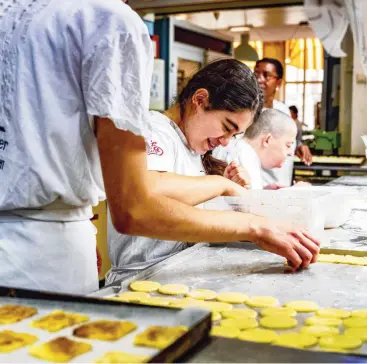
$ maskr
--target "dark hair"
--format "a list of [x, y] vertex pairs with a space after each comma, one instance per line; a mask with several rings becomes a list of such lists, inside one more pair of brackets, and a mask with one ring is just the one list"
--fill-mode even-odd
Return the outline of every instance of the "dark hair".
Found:
[[266, 57], [262, 59], [257, 61], [255, 67], [259, 65], [261, 63], [269, 63], [273, 65], [274, 65], [277, 74], [280, 80], [281, 78], [282, 80], [284, 73], [284, 69], [282, 64], [279, 60], [272, 58], [266, 58]]
[[[237, 60], [228, 58], [212, 62], [203, 68], [191, 78], [178, 97], [178, 102], [180, 107], [181, 117], [183, 117], [187, 103], [190, 102], [193, 96], [198, 89], [202, 88], [207, 90], [209, 94], [209, 102], [208, 111], [221, 110], [226, 110], [232, 112], [238, 112], [246, 110], [251, 110], [255, 123], [263, 107], [263, 96], [253, 72], [244, 64]], [[223, 175], [227, 163], [215, 159], [209, 151], [202, 158], [204, 167], [207, 174]]]
[[289, 108], [292, 112], [298, 116], [298, 108], [294, 105], [290, 106]]

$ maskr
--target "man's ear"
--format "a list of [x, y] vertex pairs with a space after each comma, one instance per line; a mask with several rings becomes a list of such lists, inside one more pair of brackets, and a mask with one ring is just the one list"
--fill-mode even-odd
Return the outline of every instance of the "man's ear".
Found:
[[273, 138], [271, 134], [272, 133], [267, 133], [262, 136], [262, 144], [261, 142], [262, 147], [267, 148], [269, 147], [269, 144], [272, 138]]

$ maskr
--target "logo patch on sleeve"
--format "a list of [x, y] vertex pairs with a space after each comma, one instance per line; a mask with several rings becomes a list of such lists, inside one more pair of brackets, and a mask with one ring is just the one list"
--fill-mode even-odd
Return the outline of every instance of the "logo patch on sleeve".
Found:
[[151, 141], [150, 141], [147, 154], [150, 155], [154, 154], [160, 156], [164, 154], [164, 152], [162, 148], [157, 145], [157, 142]]

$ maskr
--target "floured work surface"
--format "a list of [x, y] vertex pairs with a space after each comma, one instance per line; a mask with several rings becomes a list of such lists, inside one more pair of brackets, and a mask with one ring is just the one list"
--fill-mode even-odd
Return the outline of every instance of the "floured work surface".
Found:
[[[28, 363], [41, 362], [77, 362], [81, 363], [104, 362], [121, 354], [121, 358], [126, 357], [127, 362], [171, 361], [177, 359], [177, 355], [181, 356], [203, 337], [208, 334], [210, 327], [210, 317], [207, 311], [195, 308], [184, 310], [176, 310], [146, 306], [139, 306], [112, 301], [98, 300], [89, 298], [47, 294], [42, 298], [36, 293], [24, 290], [15, 290], [17, 297], [0, 296], [0, 315], [3, 306], [2, 314], [8, 323], [0, 323], [0, 362]], [[184, 334], [175, 341], [164, 348], [158, 349], [150, 347], [133, 345], [136, 336], [153, 326], [176, 327], [185, 327]], [[12, 292], [5, 288], [0, 288], [1, 296]], [[17, 313], [14, 319], [9, 319], [13, 312]], [[15, 305], [22, 308], [15, 311], [13, 305]], [[64, 313], [71, 314], [66, 318]]]
[[[249, 244], [221, 246], [209, 246], [204, 244], [192, 247], [160, 263], [136, 276], [122, 282], [121, 292], [129, 291], [129, 285], [132, 281], [149, 279], [163, 284], [172, 283], [186, 284], [192, 290], [198, 288], [209, 289], [218, 292], [241, 292], [251, 297], [256, 296], [271, 296], [279, 300], [279, 305], [283, 305], [290, 301], [301, 300], [313, 301], [323, 308], [341, 308], [349, 310], [367, 309], [367, 292], [364, 288], [367, 283], [367, 267], [342, 264], [318, 263], [314, 264], [308, 269], [293, 274], [285, 273], [284, 259], [275, 255], [259, 250], [251, 248]], [[287, 330], [275, 330], [279, 333], [298, 332], [307, 318], [314, 315], [313, 313], [297, 313], [298, 327]], [[365, 344], [358, 350], [352, 352], [367, 355], [367, 345]], [[106, 295], [111, 293], [109, 287], [99, 293]], [[233, 305], [237, 308], [248, 306], [245, 304]], [[318, 345], [307, 350], [319, 350]]]

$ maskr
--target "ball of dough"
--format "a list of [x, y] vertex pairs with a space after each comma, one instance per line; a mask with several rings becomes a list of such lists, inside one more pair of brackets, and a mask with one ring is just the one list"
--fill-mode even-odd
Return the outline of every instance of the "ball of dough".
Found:
[[222, 326], [228, 326], [235, 327], [241, 330], [256, 328], [258, 325], [257, 320], [254, 318], [248, 317], [246, 318], [241, 318], [233, 319], [227, 318], [229, 319], [223, 319], [220, 324]]
[[217, 293], [214, 291], [206, 289], [196, 289], [187, 293], [186, 296], [192, 298], [200, 300], [211, 300], [216, 298], [217, 297]]
[[344, 326], [350, 328], [355, 327], [353, 328], [358, 328], [367, 327], [367, 318], [364, 318], [352, 317], [344, 320]]
[[351, 314], [351, 312], [343, 309], [331, 308], [323, 308], [319, 310], [316, 313], [317, 316], [334, 318], [338, 318], [343, 319], [349, 317]]
[[352, 311], [351, 315], [352, 317], [356, 317], [367, 318], [367, 309], [360, 309]]
[[248, 317], [255, 318], [257, 317], [257, 312], [254, 310], [247, 308], [235, 308], [231, 310], [222, 311], [221, 313], [224, 318], [228, 318], [239, 319]]
[[318, 340], [315, 336], [309, 334], [301, 333], [287, 333], [279, 335], [273, 343], [275, 345], [291, 347], [296, 348], [306, 348], [314, 345], [317, 344]]
[[246, 304], [252, 307], [263, 308], [277, 305], [279, 303], [277, 299], [273, 297], [269, 296], [256, 296], [249, 298], [246, 302]]
[[289, 302], [285, 304], [285, 307], [289, 307], [293, 309], [298, 312], [302, 312], [304, 313], [317, 311], [319, 308], [319, 307], [316, 303], [311, 301], [298, 300], [296, 301]]
[[185, 294], [189, 291], [189, 287], [187, 285], [181, 284], [165, 284], [167, 285], [160, 286], [158, 289], [158, 290], [161, 294], [172, 295], [181, 295]]
[[311, 326], [306, 326], [302, 327], [300, 331], [301, 333], [310, 334], [317, 337], [321, 337], [335, 335], [339, 334], [339, 330], [337, 327], [329, 326], [313, 325]]
[[211, 336], [217, 336], [229, 338], [236, 338], [240, 334], [240, 330], [239, 329], [232, 326], [226, 326], [228, 327], [222, 326], [213, 326], [211, 330]]
[[367, 341], [367, 328], [357, 328], [353, 327], [355, 328], [349, 328], [344, 331], [344, 334], [348, 336], [356, 337], [365, 342]]
[[262, 310], [261, 310], [260, 314], [263, 316], [274, 316], [281, 315], [294, 317], [298, 313], [293, 309], [289, 307], [269, 307]]
[[260, 325], [266, 328], [275, 329], [288, 329], [296, 327], [298, 323], [296, 319], [289, 316], [284, 316], [279, 315], [277, 316], [266, 316], [260, 319]]
[[266, 329], [256, 328], [255, 329], [251, 329], [243, 331], [239, 334], [238, 339], [255, 342], [261, 343], [265, 343], [269, 344], [273, 342], [278, 336], [278, 334], [274, 331]]
[[246, 294], [233, 292], [221, 292], [216, 296], [217, 301], [230, 303], [233, 304], [240, 304], [245, 302], [249, 298]]
[[342, 320], [340, 319], [327, 317], [311, 316], [313, 317], [308, 317], [305, 321], [306, 324], [308, 325], [312, 325], [331, 326], [338, 326], [342, 324]]
[[324, 337], [320, 339], [319, 343], [320, 347], [324, 348], [335, 349], [340, 349], [344, 350], [349, 349], [349, 350], [358, 348], [362, 345], [362, 341], [358, 338], [346, 335], [333, 335], [335, 336]]
[[132, 291], [147, 292], [152, 292], [157, 291], [160, 286], [160, 283], [152, 281], [135, 281], [130, 284], [130, 289], [134, 290]]

